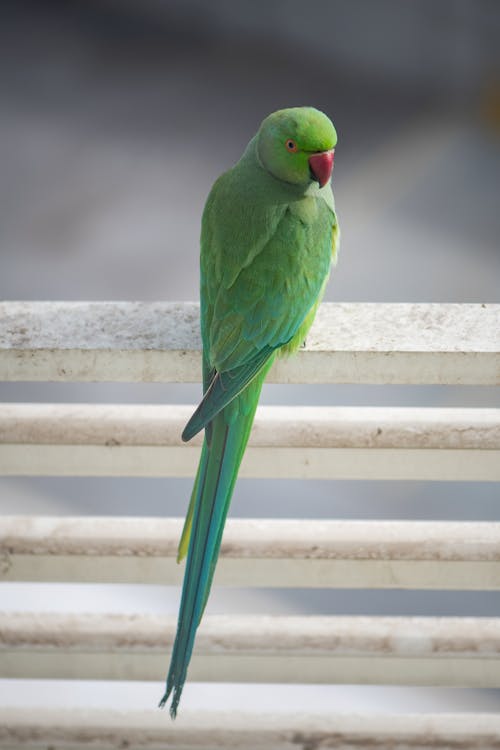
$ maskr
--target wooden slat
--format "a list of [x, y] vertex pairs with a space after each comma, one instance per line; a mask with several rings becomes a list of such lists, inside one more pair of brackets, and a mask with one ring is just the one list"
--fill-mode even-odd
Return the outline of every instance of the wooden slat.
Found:
[[86, 750], [90, 747], [100, 750], [116, 750], [127, 747], [149, 750], [188, 750], [195, 748], [214, 750], [238, 748], [242, 750], [302, 750], [329, 747], [333, 750], [367, 750], [371, 748], [406, 750], [500, 750], [500, 714], [457, 714], [337, 714], [293, 714], [283, 711], [275, 714], [244, 712], [193, 712], [183, 707], [174, 723], [159, 710], [139, 711], [26, 708], [6, 708], [0, 708], [0, 749], [5, 750], [39, 750], [42, 746], [57, 750]]
[[[500, 523], [480, 522], [431, 522], [229, 519], [224, 535], [216, 577], [216, 584], [257, 587], [421, 588], [438, 589], [500, 589]], [[180, 584], [185, 567], [175, 562], [183, 519], [131, 518], [0, 517], [0, 581], [118, 582]]]
[[[385, 383], [500, 384], [500, 304], [403, 304], [325, 303], [321, 307], [305, 348], [295, 357], [278, 363], [269, 375], [269, 382]], [[189, 303], [70, 302], [5, 302], [0, 305], [0, 380], [187, 382], [200, 380], [199, 305]]]
[[[500, 409], [471, 409], [354, 407], [261, 407], [258, 411], [248, 448], [241, 467], [241, 476], [340, 479], [392, 479], [493, 481], [500, 479]], [[1, 404], [0, 409], [0, 474], [11, 475], [105, 476], [193, 476], [198, 463], [201, 435], [185, 445], [179, 437], [194, 406], [70, 404]]]
[[[380, 684], [460, 686], [500, 688], [500, 619], [488, 618], [238, 616], [206, 616], [200, 625], [189, 677], [193, 681]], [[176, 617], [125, 615], [73, 615], [30, 613], [1, 613], [0, 618], [0, 677], [51, 678], [162, 680], [175, 633]]]

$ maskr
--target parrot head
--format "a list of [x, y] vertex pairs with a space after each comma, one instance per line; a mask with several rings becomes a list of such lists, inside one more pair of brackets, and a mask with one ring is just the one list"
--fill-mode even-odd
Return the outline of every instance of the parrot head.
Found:
[[262, 167], [278, 179], [293, 184], [307, 186], [314, 180], [323, 188], [330, 179], [333, 167], [334, 151], [337, 141], [336, 131], [330, 119], [323, 112], [311, 107], [299, 107], [278, 110], [263, 120], [257, 135], [257, 154]]

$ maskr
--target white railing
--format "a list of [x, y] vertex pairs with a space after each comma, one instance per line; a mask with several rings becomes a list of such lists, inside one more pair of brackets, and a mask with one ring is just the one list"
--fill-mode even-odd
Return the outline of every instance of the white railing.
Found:
[[[206, 616], [200, 629], [190, 674], [191, 680], [500, 687], [500, 618], [372, 617]], [[228, 586], [318, 587], [500, 590], [500, 523], [471, 522], [228, 520], [215, 583]], [[297, 478], [491, 481], [500, 479], [500, 409], [477, 408], [261, 407], [240, 476]], [[487, 715], [302, 716], [194, 715], [184, 708], [174, 726], [159, 712], [56, 711], [0, 708], [0, 747], [177, 747], [364, 747], [376, 741], [379, 747], [500, 748], [500, 714]], [[279, 362], [269, 376], [275, 382], [500, 385], [500, 305], [324, 304], [304, 349], [293, 359]], [[195, 304], [103, 303], [9, 303], [0, 304], [0, 380], [182, 382], [197, 380], [199, 370], [198, 308]], [[196, 468], [200, 439], [184, 446], [179, 435], [193, 406], [65, 404], [4, 404], [0, 406], [0, 474], [7, 475], [191, 476]], [[174, 563], [182, 519], [4, 517], [0, 521], [0, 580], [180, 584], [182, 569]], [[167, 617], [113, 615], [25, 614], [0, 613], [0, 677], [161, 680], [176, 621]]]

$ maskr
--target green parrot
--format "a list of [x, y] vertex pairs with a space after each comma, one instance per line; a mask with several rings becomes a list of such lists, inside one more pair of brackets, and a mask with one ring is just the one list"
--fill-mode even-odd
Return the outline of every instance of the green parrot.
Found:
[[203, 346], [203, 399], [185, 427], [181, 438], [186, 442], [204, 428], [205, 434], [200, 461], [179, 546], [178, 562], [187, 557], [176, 635], [164, 695], [159, 705], [163, 707], [173, 691], [170, 715], [175, 719], [198, 627], [209, 595], [226, 518], [237, 475], [251, 429], [262, 385], [275, 357], [292, 353], [303, 343], [324, 292], [332, 261], [336, 260], [339, 232], [330, 182], [337, 139], [335, 128], [327, 116], [311, 106], [278, 110], [266, 117], [237, 164], [217, 179], [209, 195], [202, 218], [201, 241], [201, 331]]

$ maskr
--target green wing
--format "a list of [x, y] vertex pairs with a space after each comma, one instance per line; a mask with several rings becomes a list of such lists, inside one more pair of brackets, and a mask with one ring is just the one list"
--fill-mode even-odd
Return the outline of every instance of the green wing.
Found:
[[221, 372], [215, 371], [209, 386], [205, 393], [202, 401], [188, 422], [182, 434], [183, 441], [188, 441], [204, 427], [227, 405], [257, 376], [274, 352], [273, 348], [266, 346], [246, 363], [229, 370]]
[[[319, 298], [328, 275], [332, 257], [332, 232], [336, 224], [335, 215], [328, 195], [299, 196], [275, 186], [273, 191], [260, 189], [248, 201], [248, 181], [236, 173], [236, 167], [217, 181], [208, 200], [203, 219], [201, 246], [201, 303], [204, 370], [204, 398], [184, 430], [183, 439], [188, 440], [204, 427], [252, 381], [279, 348], [290, 342]], [[227, 191], [231, 191], [232, 214], [223, 222], [218, 216], [225, 211]]]

